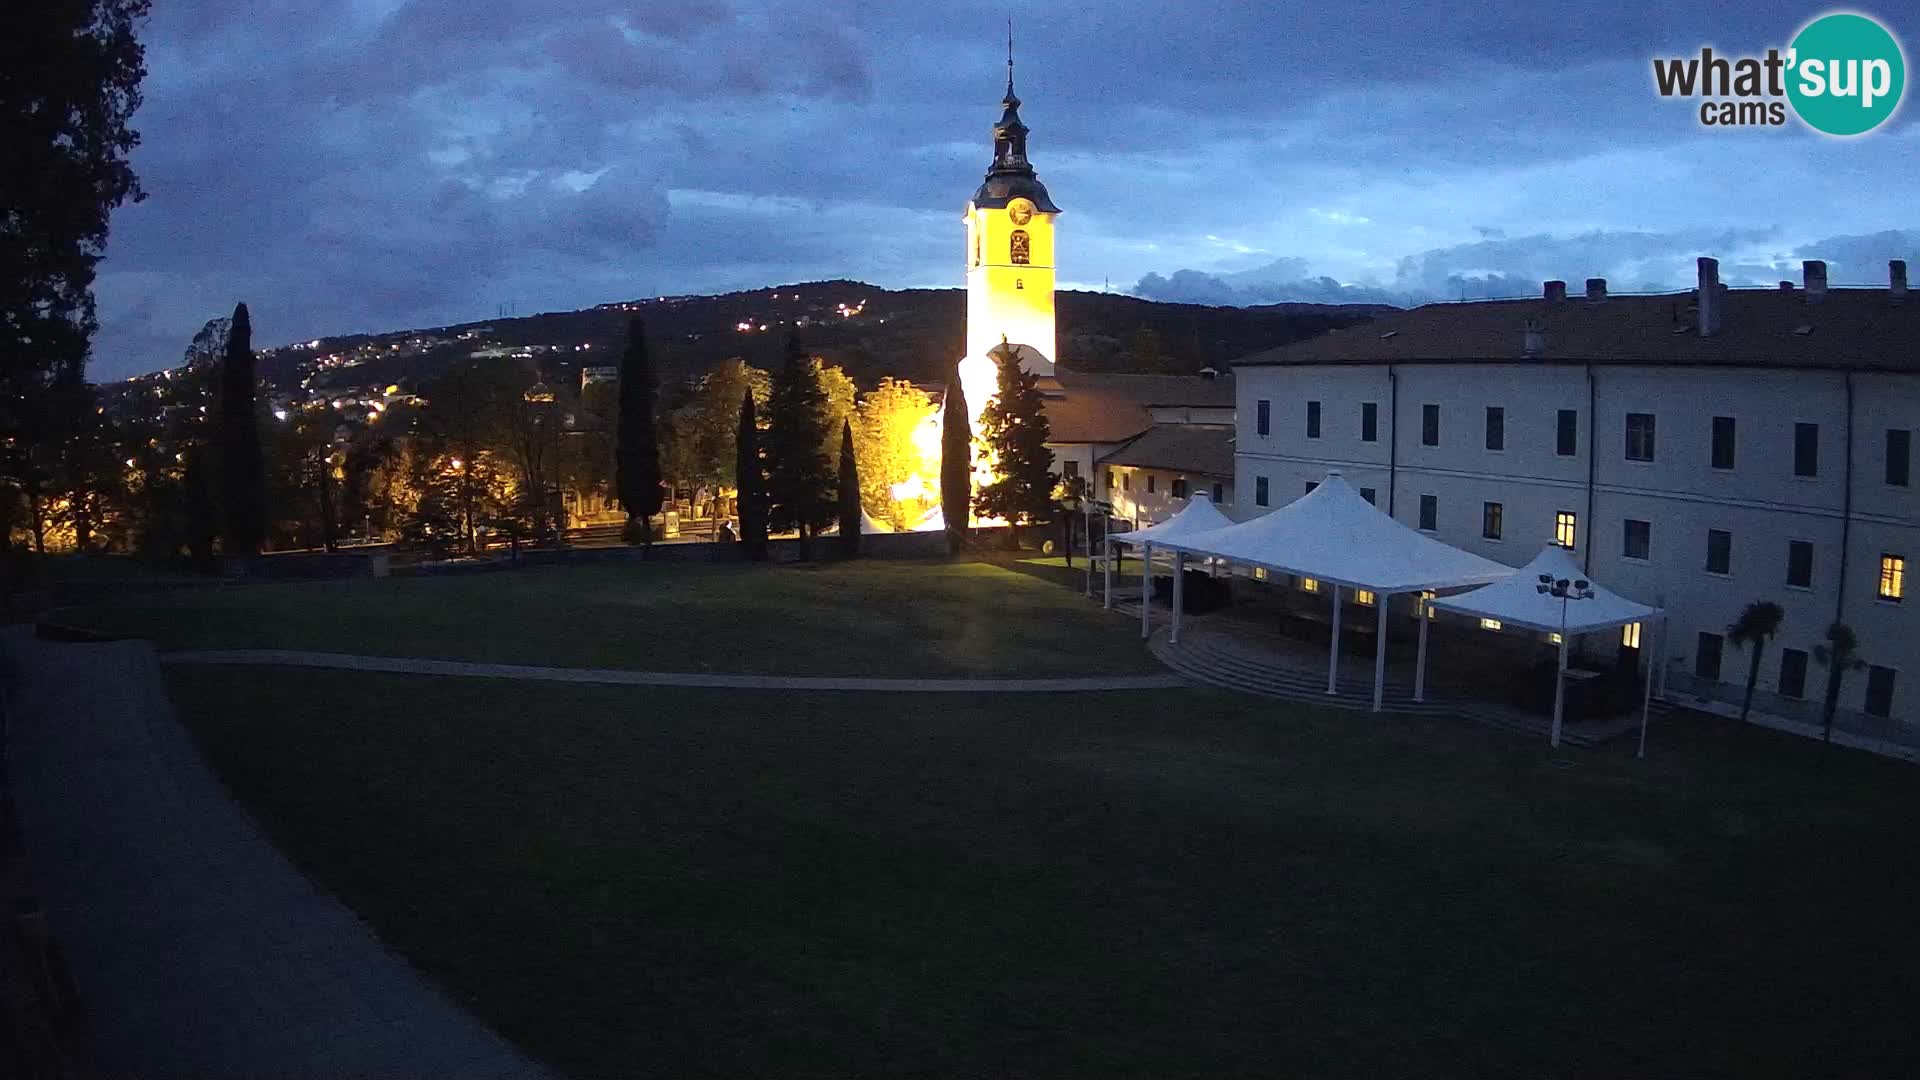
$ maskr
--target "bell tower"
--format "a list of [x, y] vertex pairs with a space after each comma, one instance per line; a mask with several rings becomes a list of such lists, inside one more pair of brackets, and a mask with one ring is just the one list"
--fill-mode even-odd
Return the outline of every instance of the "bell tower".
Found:
[[1026, 156], [1028, 130], [1017, 113], [1021, 102], [1014, 92], [1012, 37], [1009, 29], [1007, 85], [1001, 118], [993, 127], [994, 155], [984, 180], [967, 204], [965, 217], [968, 302], [966, 356], [979, 358], [1003, 342], [1027, 346], [1041, 355], [1022, 360], [1024, 369], [1039, 375], [1052, 375], [1055, 352], [1055, 217], [1060, 213]]

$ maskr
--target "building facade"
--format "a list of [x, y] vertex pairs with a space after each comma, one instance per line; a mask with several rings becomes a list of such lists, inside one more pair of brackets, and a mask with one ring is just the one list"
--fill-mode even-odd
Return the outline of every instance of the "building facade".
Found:
[[[1913, 485], [1913, 429], [1920, 426], [1920, 298], [1908, 298], [1903, 264], [1893, 264], [1888, 290], [1828, 290], [1822, 264], [1808, 263], [1804, 288], [1729, 290], [1719, 285], [1714, 261], [1702, 259], [1700, 288], [1678, 295], [1610, 297], [1597, 279], [1579, 299], [1550, 281], [1541, 300], [1431, 305], [1246, 359], [1237, 365], [1236, 517], [1247, 517], [1296, 499], [1334, 467], [1396, 519], [1464, 549], [1518, 567], [1549, 542], [1571, 547], [1594, 580], [1670, 615], [1662, 659], [1673, 682], [1717, 697], [1744, 686], [1749, 656], [1727, 639], [1727, 628], [1753, 600], [1773, 601], [1787, 612], [1780, 633], [1763, 651], [1759, 689], [1771, 712], [1817, 718], [1828, 678], [1813, 652], [1836, 620], [1856, 630], [1867, 669], [1846, 674], [1840, 705], [1874, 718], [1920, 722], [1920, 621], [1905, 573], [1920, 551], [1920, 494]], [[1586, 641], [1589, 652], [1621, 644]]]

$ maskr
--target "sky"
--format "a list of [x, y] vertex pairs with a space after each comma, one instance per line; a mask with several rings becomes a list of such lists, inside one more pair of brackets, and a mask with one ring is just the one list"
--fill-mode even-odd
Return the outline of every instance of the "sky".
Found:
[[[1833, 140], [1803, 126], [1715, 129], [1700, 124], [1696, 104], [1656, 96], [1652, 58], [1781, 49], [1823, 7], [1753, 0], [1737, 5], [1631, 0], [1602, 4], [1349, 2], [1337, 5], [1075, 3], [1030, 9], [933, 2], [755, 3], [708, 0], [201, 0], [157, 4], [144, 32], [149, 69], [134, 161], [149, 198], [117, 212], [96, 289], [101, 321], [91, 373], [107, 379], [174, 365], [204, 321], [247, 301], [260, 347], [330, 334], [433, 326], [665, 294], [701, 293], [847, 277], [893, 288], [961, 285], [964, 202], [984, 173], [1005, 80], [1006, 15], [1015, 16], [1016, 75], [1031, 157], [1058, 205], [1060, 285], [1206, 303], [1424, 300], [1537, 293], [1542, 279], [1606, 277], [1616, 291], [1690, 286], [1697, 255], [1716, 255], [1731, 285], [1798, 279], [1801, 259], [1827, 258], [1834, 284], [1885, 284], [1887, 258], [1920, 259], [1914, 162], [1920, 161], [1920, 107], [1911, 102], [1868, 136]], [[1919, 58], [1920, 10], [1864, 6]]]

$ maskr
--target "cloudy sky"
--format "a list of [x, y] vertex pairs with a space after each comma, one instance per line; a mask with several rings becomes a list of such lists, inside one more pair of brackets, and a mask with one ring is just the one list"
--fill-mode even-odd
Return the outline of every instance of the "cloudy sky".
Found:
[[[118, 213], [98, 287], [102, 322], [93, 372], [104, 379], [173, 364], [203, 320], [248, 301], [260, 343], [489, 318], [505, 303], [524, 314], [655, 294], [707, 292], [840, 276], [896, 287], [960, 284], [963, 203], [984, 170], [1004, 79], [1004, 10], [975, 3], [750, 3], [739, 0], [198, 0], [158, 4], [145, 34], [150, 72], [135, 164], [151, 197]], [[1349, 2], [1320, 9], [1247, 3], [1101, 4], [1012, 7], [1031, 156], [1060, 206], [1062, 284], [1219, 303], [1382, 298], [1403, 301], [1535, 291], [1541, 278], [1606, 276], [1620, 289], [1684, 286], [1697, 254], [1716, 254], [1734, 284], [1798, 277], [1799, 259], [1828, 258], [1835, 283], [1884, 281], [1886, 258], [1920, 259], [1914, 163], [1920, 160], [1920, 110], [1911, 106], [1863, 139], [1830, 140], [1803, 128], [1703, 129], [1693, 105], [1655, 97], [1650, 58], [1783, 47], [1819, 7], [1752, 0], [1737, 6], [1633, 0], [1602, 4]], [[1909, 8], [1884, 3], [1876, 13], [1904, 43], [1920, 32]]]

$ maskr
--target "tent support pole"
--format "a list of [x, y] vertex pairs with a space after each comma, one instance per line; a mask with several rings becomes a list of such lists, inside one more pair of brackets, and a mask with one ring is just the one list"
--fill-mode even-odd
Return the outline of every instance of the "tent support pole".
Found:
[[1413, 701], [1424, 702], [1424, 690], [1426, 673], [1429, 614], [1428, 603], [1423, 592], [1416, 595], [1416, 611], [1419, 621], [1416, 675]]
[[1113, 563], [1115, 556], [1115, 543], [1106, 540], [1103, 544], [1106, 556], [1103, 562], [1103, 609], [1112, 609], [1112, 591]]
[[1550, 737], [1550, 747], [1558, 748], [1560, 744], [1564, 702], [1564, 692], [1567, 667], [1567, 639], [1564, 629], [1565, 623], [1563, 618], [1563, 630], [1559, 636], [1558, 657], [1556, 672], [1556, 687], [1554, 709]]
[[1377, 611], [1376, 652], [1374, 667], [1374, 687], [1372, 711], [1378, 714], [1381, 710], [1383, 699], [1384, 675], [1387, 629], [1387, 612], [1390, 605], [1391, 594], [1376, 595], [1375, 603]]
[[1330, 583], [1330, 592], [1332, 599], [1331, 627], [1327, 695], [1337, 694], [1337, 686], [1341, 625], [1340, 585]]
[[1142, 561], [1141, 624], [1141, 639], [1147, 641], [1150, 637], [1150, 606], [1152, 590], [1151, 571], [1151, 544], [1143, 543], [1140, 547], [1140, 557]]
[[[1654, 666], [1650, 650], [1642, 650], [1648, 665], [1645, 680], [1642, 719], [1636, 757], [1644, 760], [1654, 672]], [[1665, 621], [1663, 617], [1659, 634], [1663, 639], [1665, 630]], [[1663, 640], [1661, 644], [1664, 649]]]
[[1173, 564], [1173, 581], [1171, 601], [1171, 611], [1170, 644], [1178, 644], [1183, 610], [1184, 576], [1186, 553], [1176, 549]]

